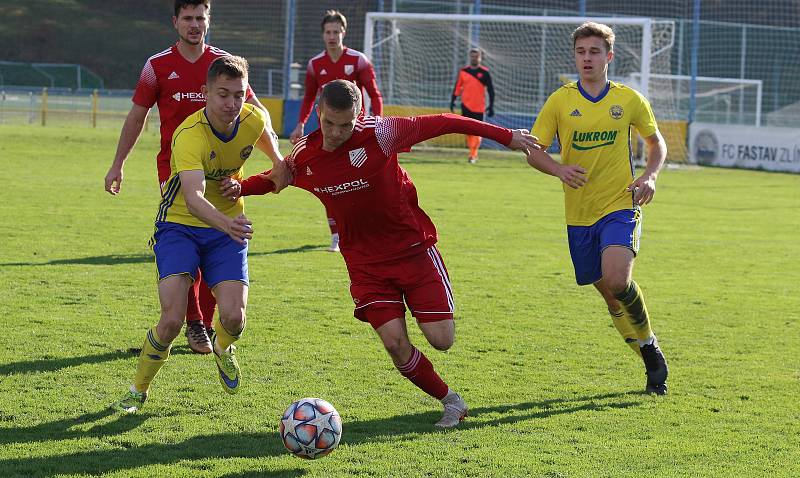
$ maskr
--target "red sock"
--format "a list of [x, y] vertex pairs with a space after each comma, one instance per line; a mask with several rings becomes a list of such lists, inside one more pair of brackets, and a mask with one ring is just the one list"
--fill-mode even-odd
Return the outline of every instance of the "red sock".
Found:
[[189, 290], [186, 314], [186, 322], [199, 321], [203, 319], [202, 311], [201, 311], [198, 298], [200, 281], [202, 280], [200, 271], [198, 268], [197, 275], [197, 279], [192, 284]]
[[435, 371], [431, 363], [423, 353], [414, 347], [411, 357], [407, 363], [397, 367], [401, 374], [408, 379], [419, 388], [431, 396], [440, 400], [447, 395], [449, 388]]
[[199, 287], [199, 308], [202, 314], [202, 319], [205, 327], [208, 329], [212, 328], [212, 323], [216, 305], [216, 300], [206, 282], [202, 281]]

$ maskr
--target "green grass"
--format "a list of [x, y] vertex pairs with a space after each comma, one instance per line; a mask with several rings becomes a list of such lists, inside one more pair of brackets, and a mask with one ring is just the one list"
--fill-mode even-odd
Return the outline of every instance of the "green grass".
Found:
[[[0, 163], [8, 173], [0, 198], [4, 221], [0, 259], [0, 312], [5, 324], [0, 349], [0, 476], [89, 476], [284, 477], [379, 476], [487, 477], [800, 476], [800, 371], [800, 266], [800, 176], [720, 169], [670, 169], [661, 173], [655, 202], [646, 207], [642, 251], [634, 274], [645, 292], [655, 327], [671, 367], [669, 396], [643, 396], [644, 369], [615, 332], [596, 292], [575, 286], [565, 240], [561, 189], [557, 181], [531, 170], [518, 155], [485, 153], [476, 166], [467, 165], [463, 154], [416, 151], [401, 158], [418, 186], [421, 204], [440, 228], [440, 247], [453, 281], [457, 304], [457, 342], [448, 353], [434, 352], [414, 326], [411, 339], [429, 356], [445, 380], [467, 398], [472, 414], [459, 429], [440, 433], [432, 428], [441, 407], [397, 374], [370, 327], [353, 319], [346, 271], [340, 256], [324, 252], [328, 237], [323, 209], [310, 194], [297, 190], [248, 200], [247, 215], [256, 223], [250, 258], [251, 282], [248, 328], [238, 347], [244, 389], [232, 398], [221, 391], [212, 358], [190, 354], [181, 335], [141, 414], [121, 417], [106, 410], [130, 383], [136, 360], [126, 349], [139, 345], [158, 316], [155, 268], [146, 246], [158, 200], [154, 163], [157, 137], [153, 131], [142, 138], [127, 166], [122, 195], [113, 198], [103, 191], [103, 177], [114, 153], [118, 132], [107, 130], [0, 126]], [[342, 444], [331, 456], [311, 463], [285, 453], [277, 433], [280, 413], [294, 398], [319, 396], [336, 405], [345, 423]], [[252, 174], [268, 163], [259, 157], [247, 170]]]

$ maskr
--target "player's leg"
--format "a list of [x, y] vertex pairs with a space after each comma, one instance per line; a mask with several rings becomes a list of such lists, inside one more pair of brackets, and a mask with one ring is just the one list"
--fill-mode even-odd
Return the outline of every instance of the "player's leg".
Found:
[[[468, 162], [473, 164], [477, 161], [478, 153], [482, 138], [480, 136], [472, 135], [466, 135], [466, 141], [469, 152]], [[484, 117], [484, 113], [472, 111], [462, 105], [462, 115], [466, 117], [478, 120], [483, 121]]]
[[204, 278], [201, 281], [199, 289], [199, 304], [203, 319], [203, 323], [207, 336], [210, 338], [213, 332], [213, 320], [216, 309], [216, 300]]
[[197, 274], [198, 280], [195, 280], [188, 292], [188, 299], [186, 313], [186, 329], [185, 333], [189, 347], [194, 353], [205, 354], [211, 353], [211, 343], [204, 324], [205, 318], [200, 303], [201, 287], [207, 288], [202, 279], [202, 274], [198, 268]]
[[133, 384], [123, 398], [112, 405], [113, 408], [131, 413], [136, 412], [146, 400], [150, 385], [155, 376], [168, 359], [172, 343], [183, 325], [187, 305], [188, 291], [194, 279], [192, 275], [197, 269], [200, 259], [194, 238], [187, 226], [170, 223], [158, 223], [154, 238], [154, 249], [160, 282], [158, 286], [161, 314], [157, 325], [148, 330], [139, 358]]
[[601, 279], [593, 284], [606, 303], [607, 309], [612, 319], [612, 323], [625, 342], [635, 353], [641, 357], [641, 353], [637, 338], [637, 334], [633, 327], [627, 314], [617, 299]]
[[237, 393], [240, 383], [241, 372], [236, 355], [236, 348], [234, 342], [240, 338], [246, 324], [246, 307], [248, 295], [249, 274], [247, 260], [247, 244], [239, 244], [220, 231], [209, 230], [207, 234], [208, 240], [205, 247], [201, 266], [217, 301], [218, 313], [214, 320], [214, 336], [212, 340], [213, 351], [218, 368], [219, 380], [226, 392]]
[[329, 252], [340, 252], [339, 243], [338, 226], [330, 210], [325, 205], [325, 210], [328, 223], [331, 235], [331, 244], [328, 249]]
[[574, 269], [577, 284], [582, 286], [593, 284], [604, 299], [613, 324], [625, 342], [633, 350], [638, 354], [639, 349], [635, 334], [619, 303], [611, 292], [602, 284], [602, 256], [600, 244], [600, 231], [603, 225], [603, 218], [592, 226], [567, 226], [568, 238], [570, 254]]
[[[403, 290], [405, 300], [425, 337], [434, 348], [443, 351], [450, 349], [455, 339], [455, 324], [453, 318], [455, 305], [448, 273], [443, 260], [436, 247], [432, 245], [425, 253], [404, 260], [405, 275], [397, 279]], [[468, 406], [458, 393], [448, 388], [447, 394], [440, 399], [444, 408], [443, 417], [435, 424], [440, 427], [450, 427], [458, 425], [468, 413]]]
[[601, 286], [611, 292], [618, 301], [635, 333], [647, 373], [647, 391], [664, 395], [667, 391], [666, 382], [668, 371], [666, 361], [650, 325], [650, 320], [643, 293], [636, 282], [632, 278], [632, 274], [635, 256], [638, 251], [641, 232], [641, 216], [639, 210], [625, 210], [607, 215], [601, 233], [602, 263], [602, 277]]
[[427, 357], [410, 342], [407, 332], [405, 320], [405, 308], [402, 292], [392, 281], [401, 267], [399, 260], [376, 265], [348, 266], [351, 282], [351, 294], [356, 305], [353, 316], [362, 321], [369, 322], [378, 334], [384, 347], [398, 371], [416, 386], [429, 395], [439, 400], [443, 399], [448, 395], [449, 389], [434, 369]]

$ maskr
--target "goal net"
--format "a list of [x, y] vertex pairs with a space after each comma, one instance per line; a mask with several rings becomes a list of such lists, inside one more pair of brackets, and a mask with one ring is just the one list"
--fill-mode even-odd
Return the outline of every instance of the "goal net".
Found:
[[[653, 20], [648, 18], [594, 18], [539, 16], [385, 13], [372, 12], [366, 15], [364, 51], [374, 64], [387, 115], [415, 115], [447, 111], [457, 73], [468, 61], [469, 48], [478, 47], [483, 51], [483, 64], [490, 69], [495, 90], [495, 117], [491, 122], [514, 128], [530, 128], [536, 115], [549, 95], [565, 82], [563, 72], [575, 72], [571, 33], [581, 23], [591, 20], [611, 25], [616, 35], [615, 58], [609, 67], [609, 76], [630, 78], [635, 74], [639, 80], [638, 90], [650, 100], [661, 130], [667, 140], [671, 160], [682, 161], [686, 158], [685, 141], [686, 123], [679, 114], [674, 82], [656, 74], [670, 74], [670, 55], [675, 35], [674, 22]], [[452, 136], [434, 143], [438, 145], [463, 146], [463, 138]]]

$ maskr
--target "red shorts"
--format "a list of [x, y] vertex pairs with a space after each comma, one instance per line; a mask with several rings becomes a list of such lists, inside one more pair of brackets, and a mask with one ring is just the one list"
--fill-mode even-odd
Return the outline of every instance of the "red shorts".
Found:
[[430, 322], [453, 319], [454, 303], [448, 272], [436, 247], [432, 246], [425, 251], [413, 256], [374, 264], [348, 266], [351, 282], [350, 289], [355, 305], [354, 316], [361, 321], [369, 322], [376, 329], [393, 319], [405, 317], [406, 304], [418, 322]]

